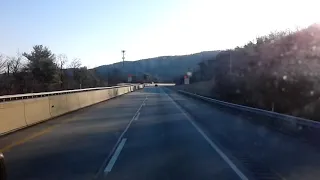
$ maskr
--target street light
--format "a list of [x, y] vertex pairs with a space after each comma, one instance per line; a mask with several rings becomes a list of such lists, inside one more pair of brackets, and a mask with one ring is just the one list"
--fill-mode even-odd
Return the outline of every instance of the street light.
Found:
[[123, 57], [122, 55], [123, 63], [123, 68], [124, 66], [125, 54], [125, 50], [122, 50], [122, 53]]
[[[120, 51], [122, 52], [123, 68], [122, 66], [122, 69], [124, 75], [125, 73], [124, 66], [125, 54], [125, 50]], [[125, 80], [124, 82], [126, 82]]]

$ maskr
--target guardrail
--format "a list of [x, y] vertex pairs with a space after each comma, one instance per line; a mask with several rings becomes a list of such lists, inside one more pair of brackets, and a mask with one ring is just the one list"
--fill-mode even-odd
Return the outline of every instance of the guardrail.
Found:
[[3, 135], [47, 120], [94, 104], [119, 96], [144, 87], [143, 85], [137, 85], [133, 84], [131, 85], [107, 87], [81, 89], [73, 90], [38, 93], [34, 93], [14, 95], [0, 96], [0, 135]]
[[210, 98], [196, 94], [181, 90], [179, 90], [179, 92], [185, 94], [193, 96], [201, 99], [207, 101], [215, 103], [229, 107], [236, 108], [246, 111], [252, 112], [253, 113], [257, 113], [274, 118], [281, 118], [282, 120], [289, 121], [295, 121], [295, 122], [299, 121], [300, 124], [316, 127], [320, 128], [320, 122], [315, 121], [303, 118], [292, 116], [275, 112], [269, 111], [251, 107], [235, 104]]
[[318, 139], [320, 136], [320, 122], [315, 121], [307, 119], [283, 114], [246, 106], [231, 103], [218, 100], [181, 90], [178, 90], [179, 93], [205, 101], [211, 103], [209, 104], [217, 105], [221, 107], [228, 107], [229, 110], [235, 110], [243, 112], [241, 113], [246, 113], [250, 116], [254, 114], [258, 116], [258, 118], [248, 119], [252, 122], [262, 124], [277, 130], [287, 135], [296, 137], [305, 141], [303, 142], [308, 142], [320, 148], [320, 143]]
[[117, 88], [122, 87], [135, 86], [135, 84], [129, 84], [120, 86], [104, 87], [91, 88], [81, 89], [70, 90], [56, 91], [47, 92], [35, 93], [18, 94], [12, 95], [6, 95], [0, 96], [0, 103], [3, 102], [17, 100], [26, 99], [30, 99], [34, 98], [50, 96], [66, 94], [81, 92], [98, 90], [109, 89]]

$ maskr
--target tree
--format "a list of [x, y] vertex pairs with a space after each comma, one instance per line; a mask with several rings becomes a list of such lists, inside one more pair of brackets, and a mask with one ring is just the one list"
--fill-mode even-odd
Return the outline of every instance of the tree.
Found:
[[0, 85], [0, 90], [1, 88], [0, 94], [10, 94], [23, 93], [24, 87], [25, 82], [24, 84], [25, 75], [22, 75], [21, 72], [23, 71], [22, 56], [21, 54], [17, 54], [17, 56], [7, 57], [2, 56], [1, 61], [1, 66]]
[[24, 89], [27, 87], [27, 83], [26, 81], [28, 76], [25, 70], [26, 70], [22, 61], [23, 61], [23, 56], [20, 54], [18, 54], [17, 57], [10, 57], [8, 60], [8, 76], [12, 77], [9, 79], [11, 90], [9, 90], [13, 93], [24, 93]]
[[18, 54], [18, 56], [16, 57], [12, 57], [8, 58], [8, 62], [9, 66], [8, 65], [9, 73], [10, 73], [14, 74], [13, 75], [19, 72], [23, 69], [22, 56]]
[[113, 68], [110, 74], [109, 81], [108, 80], [109, 85], [115, 85], [124, 81], [125, 80], [122, 72], [119, 68]]
[[87, 75], [86, 73], [87, 69], [86, 67], [83, 67], [75, 69], [74, 73], [74, 77], [73, 75], [75, 81], [76, 81], [78, 85], [79, 83], [79, 86], [80, 90], [83, 86], [83, 82], [85, 78], [86, 80]]
[[149, 78], [149, 75], [145, 73], [144, 72], [143, 77], [144, 82], [148, 82]]
[[5, 56], [1, 54], [0, 55], [0, 74], [1, 74], [5, 71], [6, 63], [7, 63], [6, 60]]
[[59, 54], [58, 56], [57, 54], [56, 61], [57, 65], [59, 68], [60, 69], [66, 68], [65, 67], [65, 65], [68, 61], [68, 57], [64, 54]]
[[[30, 54], [26, 53], [22, 53], [24, 54], [22, 55], [28, 59], [27, 68], [27, 70], [31, 72], [33, 76], [33, 79], [37, 81], [42, 87], [40, 90], [48, 90], [49, 85], [55, 82], [55, 78], [57, 74], [57, 67], [55, 63], [55, 57], [53, 53], [46, 47], [42, 45], [38, 45], [34, 46], [32, 51]], [[32, 83], [35, 85], [35, 82]]]
[[68, 67], [73, 69], [78, 68], [80, 68], [82, 64], [80, 59], [78, 58], [74, 58], [71, 62]]
[[73, 69], [72, 70], [73, 75], [72, 73], [73, 80], [77, 83], [76, 84], [81, 90], [82, 86], [82, 85], [84, 78], [85, 80], [87, 68], [85, 67], [81, 67], [81, 63], [82, 64], [80, 59], [78, 58], [74, 58], [69, 65], [69, 68]]
[[67, 64], [68, 59], [66, 55], [64, 54], [59, 54], [57, 57], [56, 62], [58, 67], [60, 71], [59, 70], [60, 84], [61, 89], [63, 89], [64, 79], [64, 74], [63, 70], [65, 67], [66, 62]]

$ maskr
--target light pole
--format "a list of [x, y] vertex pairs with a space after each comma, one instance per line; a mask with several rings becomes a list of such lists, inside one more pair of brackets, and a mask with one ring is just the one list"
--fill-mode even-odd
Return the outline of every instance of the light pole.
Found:
[[[126, 77], [124, 69], [124, 65], [125, 55], [125, 50], [120, 51], [122, 52], [122, 56], [123, 64], [122, 70], [125, 76], [126, 79]], [[125, 79], [124, 82], [126, 82]]]
[[125, 50], [122, 50], [122, 56], [123, 54], [122, 58], [123, 62], [123, 68], [124, 66], [125, 54]]

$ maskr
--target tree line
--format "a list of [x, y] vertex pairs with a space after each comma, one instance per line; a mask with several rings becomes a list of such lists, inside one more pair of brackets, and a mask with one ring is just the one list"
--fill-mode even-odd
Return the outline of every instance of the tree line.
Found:
[[42, 45], [35, 45], [31, 52], [18, 53], [17, 56], [12, 57], [8, 57], [0, 54], [0, 95], [15, 94], [30, 93], [50, 91], [73, 89], [96, 87], [103, 86], [112, 85], [123, 82], [123, 78], [119, 78], [120, 75], [116, 74], [116, 69], [109, 73], [110, 78], [107, 78], [98, 74], [94, 69], [89, 69], [82, 65], [80, 58], [75, 58], [70, 61], [66, 55], [62, 54], [57, 55], [53, 53], [46, 47]]
[[[243, 46], [220, 52], [215, 58], [209, 59], [200, 63], [197, 68], [193, 70], [193, 74], [190, 80], [191, 83], [202, 82], [209, 83], [211, 88], [209, 92], [203, 95], [209, 96], [226, 101], [282, 113], [314, 119], [320, 120], [320, 102], [319, 104], [320, 93], [320, 26], [316, 24], [307, 28], [295, 31], [291, 31], [275, 32], [263, 37], [259, 37]], [[176, 79], [176, 83], [182, 83], [183, 77]], [[198, 86], [197, 91], [200, 91]]]

